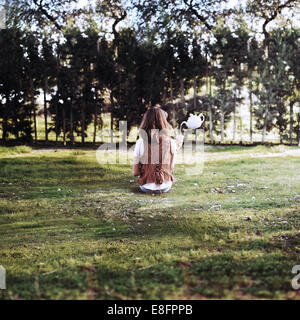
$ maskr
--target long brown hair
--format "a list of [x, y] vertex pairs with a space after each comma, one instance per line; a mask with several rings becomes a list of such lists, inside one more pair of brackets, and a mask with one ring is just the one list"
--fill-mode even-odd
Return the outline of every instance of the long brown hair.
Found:
[[[158, 129], [159, 131], [159, 135], [169, 135], [168, 131], [172, 128], [168, 121], [167, 122], [168, 114], [168, 113], [157, 106], [153, 106], [155, 107], [150, 107], [145, 113], [142, 120], [140, 127], [140, 134], [144, 140], [148, 139], [149, 144], [151, 141], [151, 130], [154, 129]], [[159, 142], [158, 137], [156, 134], [156, 142]], [[147, 137], [145, 137], [145, 133], [147, 133]]]

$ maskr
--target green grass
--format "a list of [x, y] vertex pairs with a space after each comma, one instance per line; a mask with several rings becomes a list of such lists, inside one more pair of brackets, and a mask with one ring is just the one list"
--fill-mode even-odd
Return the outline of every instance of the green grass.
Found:
[[300, 147], [294, 146], [276, 145], [271, 147], [267, 146], [267, 147], [262, 145], [254, 146], [249, 146], [246, 148], [237, 145], [233, 145], [231, 146], [211, 146], [209, 150], [210, 153], [229, 153], [233, 154], [240, 153], [244, 154], [257, 153], [261, 154], [274, 153], [281, 153], [286, 151], [298, 149]]
[[0, 149], [0, 157], [12, 155], [18, 154], [29, 153], [32, 151], [32, 148], [28, 146], [21, 146], [7, 147], [1, 146]]
[[[47, 152], [38, 154], [30, 154], [12, 158], [4, 148], [0, 146], [0, 264], [7, 269], [7, 290], [0, 292], [0, 298], [5, 299], [223, 299], [299, 299], [299, 292], [292, 289], [291, 285], [293, 265], [300, 264], [300, 158], [295, 156], [255, 158], [248, 157], [250, 148], [236, 147], [229, 152], [225, 149], [208, 150], [204, 170], [201, 175], [185, 175], [185, 167], [177, 166], [175, 172], [177, 180], [169, 194], [155, 196], [142, 194], [135, 183], [131, 183], [131, 169], [129, 165], [99, 165], [96, 161], [95, 152], [87, 150]], [[251, 150], [256, 154], [272, 153], [271, 148], [258, 147]], [[214, 154], [229, 155], [233, 152], [236, 157], [214, 158]]]

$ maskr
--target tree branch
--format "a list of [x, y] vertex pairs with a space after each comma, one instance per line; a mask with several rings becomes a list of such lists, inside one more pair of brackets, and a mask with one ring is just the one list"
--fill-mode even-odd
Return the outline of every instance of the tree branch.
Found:
[[285, 8], [290, 4], [296, 1], [294, 0], [287, 0], [286, 2], [278, 6], [275, 10], [272, 15], [265, 20], [262, 27], [265, 38], [268, 42], [269, 38], [269, 33], [266, 29], [267, 25], [277, 17], [277, 15], [281, 13], [281, 10]]
[[112, 27], [113, 33], [115, 37], [116, 40], [119, 39], [119, 35], [117, 31], [116, 32], [116, 27], [118, 23], [125, 19], [127, 15], [127, 12], [124, 10], [121, 16], [122, 17], [116, 18], [115, 22], [114, 22]]
[[212, 30], [212, 26], [211, 25], [207, 23], [207, 19], [198, 13], [198, 11], [193, 7], [192, 2], [191, 0], [189, 4], [188, 1], [189, 0], [184, 0], [185, 5], [187, 5], [189, 10], [193, 14], [205, 25], [208, 30]]
[[43, 8], [42, 0], [39, 1], [39, 4], [38, 1], [39, 0], [33, 0], [34, 4], [38, 7], [38, 11], [42, 14], [50, 21], [55, 25], [57, 29], [61, 31], [62, 27], [57, 23], [56, 19], [47, 12], [47, 10]]

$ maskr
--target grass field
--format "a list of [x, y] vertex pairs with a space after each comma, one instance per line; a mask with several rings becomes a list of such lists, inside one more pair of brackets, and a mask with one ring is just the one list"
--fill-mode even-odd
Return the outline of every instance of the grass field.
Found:
[[175, 172], [177, 181], [170, 193], [162, 195], [145, 195], [139, 192], [137, 185], [132, 181], [130, 165], [98, 165], [93, 150], [60, 150], [35, 153], [28, 147], [0, 148], [0, 262], [7, 270], [7, 290], [0, 291], [0, 298], [5, 299], [255, 299], [300, 299], [300, 292], [291, 288], [292, 267], [300, 263], [300, 154], [281, 153], [295, 149], [284, 147], [260, 147], [251, 148], [231, 147], [206, 149], [204, 172], [200, 175], [185, 175], [185, 167], [177, 166]]

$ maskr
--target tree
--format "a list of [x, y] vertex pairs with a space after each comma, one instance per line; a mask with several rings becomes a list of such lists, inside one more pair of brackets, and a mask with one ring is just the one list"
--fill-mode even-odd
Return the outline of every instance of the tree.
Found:
[[177, 94], [176, 85], [175, 86], [176, 78], [176, 67], [175, 49], [172, 43], [172, 32], [168, 31], [166, 34], [166, 38], [161, 47], [161, 54], [163, 57], [163, 63], [165, 74], [165, 78], [164, 89], [166, 93], [169, 97], [168, 101], [169, 103], [170, 119], [172, 124], [175, 125], [176, 123], [176, 112], [175, 107], [174, 100]]
[[258, 75], [254, 78], [257, 85], [256, 89], [254, 92], [258, 99], [257, 107], [254, 111], [254, 113], [257, 118], [256, 125], [257, 129], [262, 130], [262, 144], [264, 144], [267, 132], [274, 128], [275, 123], [277, 114], [276, 101], [277, 92], [276, 85], [276, 76], [274, 76], [274, 68], [270, 60], [271, 59], [263, 59], [258, 67]]
[[38, 93], [39, 93], [37, 89], [39, 85], [41, 77], [41, 59], [39, 55], [39, 43], [38, 39], [37, 34], [29, 31], [27, 31], [24, 36], [22, 41], [24, 49], [24, 54], [26, 55], [25, 72], [27, 79], [26, 79], [29, 83], [30, 89], [28, 99], [29, 97], [31, 112], [33, 116], [34, 138], [37, 142], [37, 127], [36, 100]]
[[249, 123], [250, 130], [250, 141], [252, 144], [253, 140], [253, 96], [254, 90], [253, 86], [254, 80], [254, 73], [257, 72], [257, 69], [260, 62], [263, 58], [263, 54], [264, 54], [263, 48], [260, 47], [258, 41], [253, 37], [248, 40], [247, 57], [247, 84], [249, 95], [249, 102], [250, 124]]
[[218, 28], [215, 32], [216, 43], [211, 46], [212, 59], [215, 60], [215, 65], [213, 68], [213, 73], [216, 83], [217, 89], [215, 98], [217, 98], [220, 115], [221, 138], [221, 142], [225, 141], [224, 140], [225, 128], [225, 123], [228, 118], [233, 110], [232, 97], [230, 88], [228, 87], [229, 83], [228, 79], [232, 76], [235, 56], [232, 54], [233, 48], [235, 44], [235, 40], [232, 35], [230, 30], [227, 28]]
[[0, 76], [0, 97], [1, 107], [0, 116], [2, 119], [2, 137], [3, 141], [7, 140], [9, 133], [13, 134], [17, 139], [20, 138], [30, 140], [31, 138], [31, 132], [30, 109], [24, 104], [29, 91], [29, 83], [26, 78], [26, 62], [24, 58], [24, 52], [22, 44], [22, 39], [23, 33], [9, 29], [5, 30], [0, 30], [0, 67], [1, 71]]
[[66, 43], [59, 45], [58, 49], [60, 60], [57, 77], [57, 90], [51, 102], [50, 110], [53, 116], [53, 120], [55, 123], [55, 129], [57, 133], [63, 131], [64, 140], [65, 144], [68, 136], [73, 144], [74, 142], [74, 132], [79, 133], [84, 144], [88, 126], [92, 121], [96, 106], [98, 102], [95, 98], [96, 90], [98, 90], [96, 82], [97, 45], [99, 37], [92, 33], [86, 34], [84, 37], [78, 29], [69, 29], [66, 35]]
[[290, 144], [294, 143], [293, 142], [293, 132], [296, 132], [298, 144], [300, 144], [300, 139], [299, 124], [300, 112], [296, 116], [299, 118], [295, 119], [294, 110], [294, 106], [297, 102], [300, 108], [300, 65], [299, 67], [300, 51], [299, 41], [300, 37], [300, 29], [285, 29], [284, 35], [284, 39], [287, 47], [286, 52], [285, 60], [287, 65], [285, 66], [288, 70], [290, 87], [291, 91], [290, 90], [289, 105], [290, 109], [289, 130], [289, 136]]
[[56, 59], [54, 55], [53, 46], [53, 41], [47, 37], [42, 38], [41, 51], [41, 86], [43, 90], [44, 100], [44, 110], [45, 132], [45, 140], [48, 141], [48, 103], [47, 96], [50, 92], [49, 87], [51, 87], [54, 83], [56, 64]]
[[229, 82], [233, 85], [233, 89], [234, 101], [233, 100], [234, 116], [233, 141], [235, 140], [236, 128], [236, 108], [238, 104], [240, 107], [240, 143], [243, 139], [243, 132], [242, 109], [242, 105], [243, 99], [241, 94], [247, 74], [246, 72], [247, 54], [247, 45], [249, 37], [247, 30], [242, 26], [233, 33], [231, 39], [230, 37], [231, 55], [233, 70], [232, 77]]
[[287, 59], [292, 51], [286, 39], [285, 32], [284, 30], [276, 29], [270, 35], [268, 56], [261, 63], [260, 70], [261, 80], [261, 91], [259, 94], [261, 111], [257, 111], [256, 114], [261, 117], [264, 113], [263, 137], [262, 140], [264, 144], [265, 132], [275, 127], [278, 128], [280, 136], [280, 143], [283, 143], [283, 135], [288, 123], [287, 110], [287, 104], [289, 97], [293, 97], [293, 83], [291, 82], [290, 71], [288, 65]]

